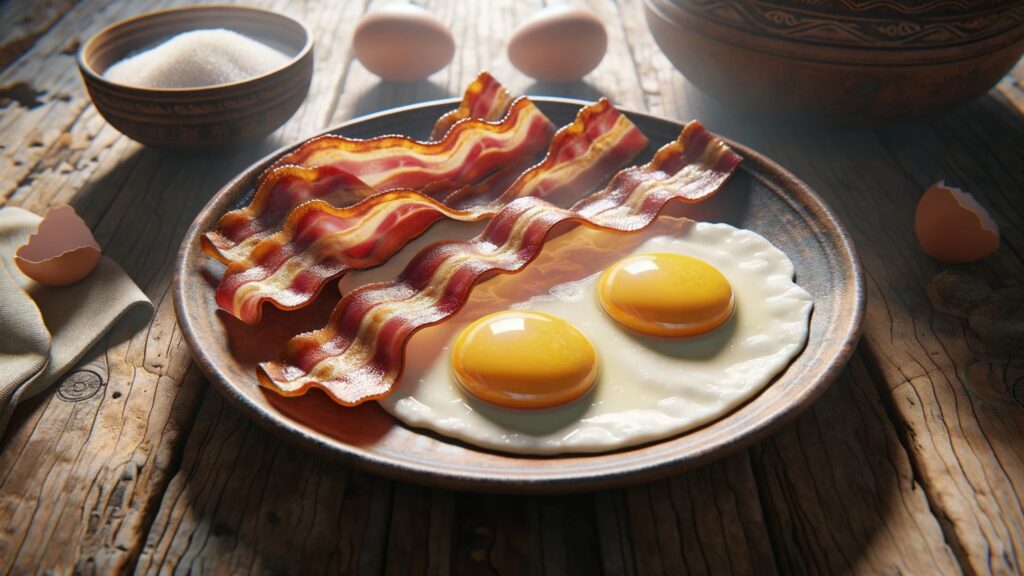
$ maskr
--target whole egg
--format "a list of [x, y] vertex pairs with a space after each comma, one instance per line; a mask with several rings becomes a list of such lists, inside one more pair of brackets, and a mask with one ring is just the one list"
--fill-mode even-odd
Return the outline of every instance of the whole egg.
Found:
[[541, 10], [522, 23], [511, 36], [508, 47], [508, 55], [512, 64], [522, 72], [542, 82], [564, 83], [577, 81], [597, 67], [604, 57], [607, 47], [607, 35], [604, 25], [594, 13], [584, 8], [557, 4]]
[[371, 72], [388, 81], [407, 82], [421, 80], [447, 66], [452, 60], [455, 49], [454, 39], [447, 25], [426, 9], [416, 5], [401, 3], [386, 5], [369, 11], [359, 22], [354, 33], [352, 46], [355, 57]]

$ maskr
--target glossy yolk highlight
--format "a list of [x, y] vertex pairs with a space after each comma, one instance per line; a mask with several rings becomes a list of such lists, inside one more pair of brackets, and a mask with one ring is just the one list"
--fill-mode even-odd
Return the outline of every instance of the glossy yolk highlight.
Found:
[[570, 323], [549, 314], [524, 311], [505, 311], [486, 316], [469, 325], [458, 337], [452, 349], [451, 364], [457, 382], [471, 395], [490, 403], [509, 408], [531, 409], [551, 407], [566, 403], [580, 397], [592, 387], [597, 378], [598, 368], [596, 351], [590, 341]]
[[601, 306], [610, 317], [627, 328], [648, 335], [668, 337], [692, 336], [710, 331], [724, 323], [732, 315], [734, 304], [732, 288], [727, 279], [716, 268], [701, 260], [687, 256], [668, 253], [652, 253], [632, 256], [621, 260], [605, 270], [599, 281], [598, 294]]

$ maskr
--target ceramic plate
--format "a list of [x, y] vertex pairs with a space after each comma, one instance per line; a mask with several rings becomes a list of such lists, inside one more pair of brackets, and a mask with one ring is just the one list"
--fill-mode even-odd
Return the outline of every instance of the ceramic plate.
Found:
[[[222, 213], [247, 203], [258, 175], [272, 162], [298, 146], [287, 147], [253, 165], [219, 191], [197, 217], [185, 236], [178, 258], [174, 290], [176, 311], [184, 334], [202, 371], [229, 401], [268, 430], [303, 447], [372, 472], [406, 481], [456, 489], [511, 492], [550, 492], [598, 489], [649, 480], [714, 460], [764, 437], [808, 407], [836, 378], [851, 355], [859, 335], [864, 306], [862, 274], [852, 241], [831, 211], [808, 186], [775, 163], [742, 145], [730, 143], [745, 159], [724, 191], [700, 206], [700, 217], [757, 231], [785, 252], [795, 264], [797, 282], [815, 298], [807, 346], [788, 368], [755, 397], [721, 419], [690, 432], [652, 444], [605, 454], [529, 457], [490, 452], [399, 424], [373, 402], [353, 409], [336, 406], [318, 390], [297, 398], [282, 398], [257, 386], [255, 363], [273, 356], [290, 334], [323, 326], [338, 294], [329, 290], [308, 309], [291, 315], [287, 332], [273, 319], [282, 313], [269, 310], [262, 326], [248, 327], [217, 310], [212, 297], [221, 267], [200, 251], [199, 235], [212, 228]], [[394, 132], [425, 138], [437, 117], [458, 105], [456, 99], [398, 109], [354, 120], [329, 131], [360, 139]], [[628, 115], [653, 143], [641, 160], [646, 161], [655, 148], [678, 137], [680, 123], [630, 111]], [[558, 126], [570, 122], [584, 102], [536, 97], [537, 104]]]

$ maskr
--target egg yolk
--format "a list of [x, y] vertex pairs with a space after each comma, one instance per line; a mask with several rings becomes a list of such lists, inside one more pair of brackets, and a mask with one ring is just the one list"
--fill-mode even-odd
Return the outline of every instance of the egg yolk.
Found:
[[697, 335], [710, 331], [727, 321], [734, 310], [734, 299], [731, 285], [721, 272], [706, 262], [689, 256], [667, 253], [652, 253], [632, 256], [621, 260], [605, 270], [599, 281], [598, 295], [601, 306], [610, 317], [627, 328], [648, 335], [667, 337], [679, 337]]
[[569, 402], [583, 395], [593, 386], [598, 374], [597, 354], [591, 342], [572, 324], [549, 314], [524, 311], [503, 311], [486, 316], [469, 325], [458, 337], [452, 349], [451, 364], [456, 381], [470, 394], [486, 402], [509, 408], [530, 409], [552, 407]]

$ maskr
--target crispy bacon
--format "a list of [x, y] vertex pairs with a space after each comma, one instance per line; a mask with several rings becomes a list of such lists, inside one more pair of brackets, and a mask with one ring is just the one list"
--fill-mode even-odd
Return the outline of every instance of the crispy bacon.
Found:
[[499, 122], [471, 119], [458, 122], [438, 142], [420, 142], [404, 136], [384, 136], [363, 140], [356, 140], [334, 135], [325, 135], [312, 139], [278, 161], [277, 165], [296, 165], [310, 167], [330, 165], [351, 172], [378, 190], [401, 188], [418, 189], [439, 181], [463, 184], [474, 181], [526, 153], [531, 153], [545, 146], [555, 130], [554, 126], [529, 98], [519, 97], [512, 103], [506, 116]]
[[[490, 195], [484, 186], [468, 187], [450, 196], [443, 204], [415, 191], [394, 191], [373, 196], [349, 207], [336, 208], [325, 202], [311, 201], [297, 208], [289, 217], [282, 231], [260, 243], [246, 258], [235, 261], [227, 269], [216, 293], [218, 306], [247, 323], [258, 322], [263, 302], [270, 302], [279, 308], [295, 309], [311, 302], [327, 282], [351, 269], [362, 269], [380, 265], [437, 221], [445, 218], [463, 221], [475, 221], [491, 217], [507, 203], [524, 196], [549, 197], [579, 195], [598, 186], [615, 170], [628, 162], [647, 146], [648, 141], [632, 122], [605, 99], [581, 109], [574, 122], [556, 132], [545, 159], [525, 172], [499, 195]], [[473, 205], [463, 211], [447, 207], [448, 201]]]
[[661, 148], [649, 164], [620, 171], [605, 189], [576, 203], [571, 209], [562, 209], [536, 197], [519, 198], [500, 211], [489, 223], [485, 231], [472, 240], [439, 242], [420, 252], [394, 281], [368, 285], [348, 293], [337, 305], [326, 328], [294, 337], [287, 345], [281, 361], [260, 364], [259, 377], [262, 385], [284, 396], [302, 395], [312, 387], [322, 388], [337, 404], [354, 405], [387, 395], [399, 379], [403, 368], [405, 343], [416, 330], [445, 320], [462, 307], [474, 285], [482, 278], [495, 273], [517, 273], [538, 255], [552, 229], [560, 224], [573, 223], [620, 232], [634, 232], [649, 226], [670, 201], [697, 202], [718, 191], [740, 163], [740, 157], [696, 122], [689, 123], [675, 141]]
[[271, 235], [280, 222], [296, 207], [314, 198], [339, 206], [349, 205], [374, 194], [375, 190], [360, 179], [348, 172], [332, 166], [309, 168], [294, 166], [282, 166], [271, 171], [259, 185], [251, 203], [245, 207], [227, 212], [219, 220], [216, 228], [204, 234], [200, 241], [204, 252], [226, 263], [242, 258], [247, 254], [261, 241]]
[[441, 117], [434, 128], [442, 137], [430, 142], [418, 142], [407, 137], [389, 136], [367, 140], [356, 140], [335, 136], [315, 138], [277, 162], [260, 177], [253, 199], [248, 206], [223, 214], [216, 229], [205, 234], [202, 241], [203, 251], [226, 264], [246, 254], [259, 242], [272, 233], [290, 211], [305, 201], [318, 198], [337, 206], [349, 205], [378, 191], [405, 187], [420, 190], [430, 195], [441, 196], [480, 179], [501, 166], [515, 163], [521, 158], [531, 158], [544, 147], [555, 127], [527, 98], [511, 102], [507, 91], [488, 74], [483, 73], [467, 89], [459, 108]]
[[469, 118], [474, 118], [492, 121], [500, 120], [506, 113], [513, 99], [512, 95], [505, 89], [503, 85], [491, 76], [487, 71], [480, 73], [474, 81], [466, 89], [459, 107], [440, 117], [435, 123], [430, 140], [439, 141], [451, 128], [456, 123]]

